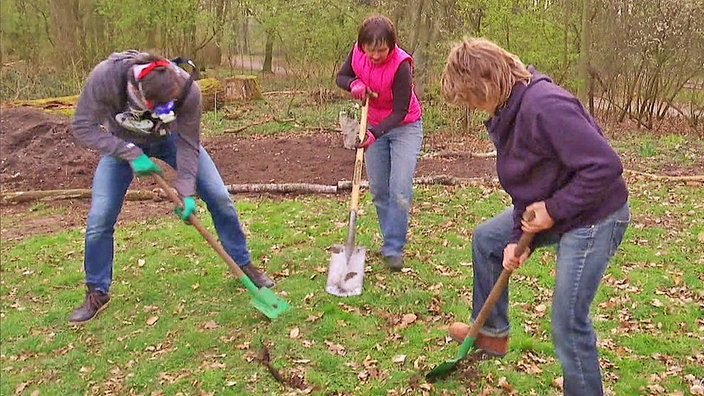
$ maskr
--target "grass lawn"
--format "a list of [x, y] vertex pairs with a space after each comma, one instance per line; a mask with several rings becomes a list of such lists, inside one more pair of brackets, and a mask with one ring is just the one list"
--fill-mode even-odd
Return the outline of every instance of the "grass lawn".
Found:
[[[554, 261], [552, 250], [540, 250], [514, 274], [511, 284], [511, 313], [513, 320], [509, 355], [502, 359], [477, 362], [477, 376], [467, 377], [461, 372], [435, 383], [426, 383], [422, 376], [435, 365], [456, 355], [458, 346], [446, 337], [447, 325], [455, 320], [466, 320], [470, 312], [472, 274], [470, 248], [472, 228], [508, 203], [506, 194], [494, 188], [417, 187], [407, 257], [408, 268], [400, 273], [389, 273], [378, 256], [368, 253], [363, 295], [343, 299], [324, 292], [331, 245], [345, 240], [347, 199], [305, 196], [290, 199], [236, 198], [239, 214], [248, 234], [253, 258], [278, 275], [275, 292], [290, 303], [293, 309], [271, 322], [248, 303], [252, 299], [196, 230], [171, 217], [131, 224], [117, 230], [114, 282], [109, 306], [98, 318], [80, 327], [67, 324], [67, 314], [82, 301], [82, 235], [79, 229], [29, 238], [13, 244], [3, 243], [0, 290], [2, 301], [0, 394], [55, 395], [104, 394], [184, 395], [231, 394], [269, 395], [310, 393], [327, 395], [484, 394], [559, 395], [560, 370], [550, 341], [549, 320]], [[704, 275], [704, 210], [701, 187], [639, 180], [631, 190], [632, 222], [622, 246], [610, 265], [592, 309], [598, 335], [605, 386], [613, 395], [696, 395], [704, 375]], [[357, 226], [357, 243], [375, 252], [380, 243], [373, 206], [366, 192]], [[268, 351], [271, 363], [291, 385], [281, 385], [258, 360], [262, 351]], [[209, 228], [213, 226], [201, 208], [200, 216]]]

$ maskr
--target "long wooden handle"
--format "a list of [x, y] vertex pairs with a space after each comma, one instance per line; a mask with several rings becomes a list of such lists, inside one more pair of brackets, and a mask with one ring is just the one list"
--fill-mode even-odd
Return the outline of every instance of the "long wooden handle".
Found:
[[[210, 245], [227, 264], [238, 279], [245, 275], [239, 267], [216, 239], [199, 221], [194, 214], [190, 214], [188, 220], [202, 235]], [[161, 188], [176, 205], [183, 206], [183, 202], [178, 195], [174, 192], [169, 184], [158, 173], [152, 173], [155, 180]]]
[[[364, 148], [357, 148], [356, 153], [352, 183], [352, 188], [350, 209], [356, 212], [358, 208], [361, 183], [361, 179], [364, 156]], [[363, 142], [366, 136], [367, 126], [368, 110], [369, 104], [367, 99], [365, 99], [361, 114], [359, 133], [359, 141]]]
[[[468, 333], [467, 337], [476, 338], [479, 332], [504, 290], [508, 284], [509, 278], [513, 270], [506, 269], [504, 268], [485, 301], [479, 313], [475, 319]], [[514, 251], [515, 257], [520, 257], [528, 247], [532, 241], [535, 235], [534, 233], [528, 233], [524, 232], [521, 236]], [[534, 212], [529, 211], [524, 213], [523, 218], [529, 221], [535, 216]]]

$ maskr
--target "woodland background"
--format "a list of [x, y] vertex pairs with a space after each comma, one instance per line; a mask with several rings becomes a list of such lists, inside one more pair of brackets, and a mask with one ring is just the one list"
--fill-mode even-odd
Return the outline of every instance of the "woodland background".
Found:
[[3, 99], [26, 99], [77, 94], [89, 70], [112, 52], [132, 48], [157, 51], [169, 57], [187, 56], [207, 72], [214, 68], [240, 68], [249, 64], [252, 70], [283, 72], [299, 78], [302, 84], [316, 83], [327, 89], [335, 89], [333, 76], [354, 42], [358, 24], [373, 11], [390, 16], [398, 25], [400, 45], [414, 55], [416, 84], [423, 99], [431, 102], [437, 89], [437, 81], [451, 43], [469, 35], [490, 38], [554, 78], [556, 82], [574, 91], [593, 112], [597, 108], [616, 121], [631, 118], [647, 129], [657, 128], [669, 114], [687, 117], [691, 126], [701, 128], [704, 116], [704, 105], [701, 99], [704, 82], [704, 2], [697, 0], [424, 0], [395, 1], [381, 0], [240, 0], [3, 0], [0, 11], [2, 31], [2, 79], [0, 86]]

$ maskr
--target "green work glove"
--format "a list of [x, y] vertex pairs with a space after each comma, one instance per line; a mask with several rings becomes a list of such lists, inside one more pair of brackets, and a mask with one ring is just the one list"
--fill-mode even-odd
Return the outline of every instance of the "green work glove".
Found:
[[190, 215], [194, 213], [196, 208], [196, 203], [194, 198], [190, 196], [183, 198], [183, 207], [178, 206], [174, 209], [174, 213], [178, 216], [184, 221], [187, 222]]
[[141, 154], [140, 156], [129, 162], [136, 176], [145, 176], [154, 173], [162, 174], [161, 169], [145, 154]]

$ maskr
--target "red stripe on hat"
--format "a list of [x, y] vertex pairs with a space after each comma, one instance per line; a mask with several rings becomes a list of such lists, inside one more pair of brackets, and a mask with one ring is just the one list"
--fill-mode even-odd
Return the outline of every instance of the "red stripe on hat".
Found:
[[169, 62], [165, 60], [157, 60], [159, 61], [152, 62], [145, 67], [145, 68], [141, 70], [137, 77], [137, 81], [143, 78], [144, 77], [155, 68], [160, 66], [164, 66], [166, 67], [170, 65], [170, 62]]

